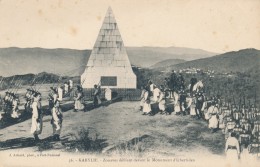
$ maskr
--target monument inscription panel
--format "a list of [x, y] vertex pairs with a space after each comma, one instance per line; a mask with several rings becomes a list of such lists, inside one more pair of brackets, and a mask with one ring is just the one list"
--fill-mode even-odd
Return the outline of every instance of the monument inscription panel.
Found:
[[115, 76], [101, 76], [101, 86], [117, 86], [117, 77]]

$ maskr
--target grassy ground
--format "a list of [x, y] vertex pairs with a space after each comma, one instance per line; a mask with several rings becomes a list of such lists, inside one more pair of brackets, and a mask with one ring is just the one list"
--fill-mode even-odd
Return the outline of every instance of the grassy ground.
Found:
[[34, 144], [30, 131], [31, 119], [7, 127], [0, 130], [0, 146], [2, 151], [10, 149], [18, 149], [46, 151], [54, 149], [58, 149], [62, 151], [73, 152], [86, 152], [84, 151], [99, 153], [106, 155], [132, 155], [145, 156], [152, 154], [166, 156], [184, 156], [193, 152], [206, 152], [209, 154], [221, 156], [224, 155], [224, 136], [219, 132], [212, 134], [207, 127], [207, 123], [200, 120], [195, 120], [187, 116], [177, 116], [173, 114], [169, 116], [157, 114], [153, 116], [143, 116], [138, 109], [139, 102], [118, 102], [104, 107], [100, 107], [86, 112], [74, 112], [63, 107], [64, 111], [64, 118], [61, 137], [61, 142], [52, 142], [50, 137], [52, 134], [52, 128], [50, 122], [51, 116], [44, 116], [43, 131], [39, 138], [43, 139], [41, 143]]

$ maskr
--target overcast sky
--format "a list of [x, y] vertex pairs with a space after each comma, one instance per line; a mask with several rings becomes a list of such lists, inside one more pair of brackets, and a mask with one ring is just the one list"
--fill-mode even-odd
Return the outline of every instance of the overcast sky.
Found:
[[166, 0], [0, 0], [0, 48], [9, 47], [31, 47], [54, 48], [92, 49], [96, 39], [108, 6], [111, 6], [118, 24], [120, 32], [126, 46], [154, 46], [167, 47], [171, 46], [197, 48], [219, 53], [246, 48], [255, 48], [260, 49], [260, 0]]

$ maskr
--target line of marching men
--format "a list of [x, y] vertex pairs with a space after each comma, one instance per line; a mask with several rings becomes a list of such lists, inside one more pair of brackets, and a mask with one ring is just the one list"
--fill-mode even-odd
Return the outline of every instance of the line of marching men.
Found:
[[[50, 87], [50, 92], [48, 95], [48, 99], [49, 103], [48, 108], [52, 116], [51, 122], [53, 129], [53, 140], [56, 141], [60, 140], [60, 136], [63, 118], [61, 109], [60, 104], [65, 96], [71, 93], [73, 89], [73, 81], [69, 79], [69, 82], [65, 82], [64, 84], [57, 87]], [[25, 96], [24, 113], [32, 114], [31, 132], [34, 136], [36, 142], [39, 141], [39, 136], [42, 131], [42, 122], [43, 114], [41, 99], [41, 93], [32, 88], [26, 90]], [[18, 118], [22, 116], [18, 109], [19, 101], [19, 97], [12, 93], [7, 92], [4, 98], [4, 104], [6, 113], [11, 115], [12, 118]], [[84, 97], [83, 90], [81, 85], [77, 85], [74, 94], [74, 112], [81, 111], [85, 111], [86, 107], [84, 101]], [[100, 96], [101, 92], [101, 88], [100, 84], [94, 85], [93, 104], [94, 107], [97, 107], [101, 102]]]
[[[42, 130], [42, 122], [43, 114], [41, 100], [41, 93], [35, 89], [31, 88], [28, 88], [25, 94], [25, 98], [24, 111], [25, 112], [19, 111], [18, 106], [20, 101], [19, 100], [19, 96], [13, 93], [7, 91], [3, 99], [2, 110], [5, 112], [0, 114], [0, 120], [1, 118], [2, 120], [3, 116], [10, 116], [15, 119], [22, 117], [22, 113], [27, 113], [32, 114], [32, 116], [31, 133], [34, 135], [35, 141], [39, 141], [39, 139], [38, 135], [41, 134]], [[71, 91], [73, 87], [73, 82], [74, 81], [70, 80], [69, 81], [64, 83], [63, 85], [56, 88], [51, 87], [51, 91], [48, 98], [49, 102], [49, 111], [51, 112], [52, 118], [51, 122], [53, 129], [53, 139], [56, 140], [60, 140], [59, 138], [62, 125], [62, 112], [60, 106], [60, 101], [61, 103], [63, 97]]]
[[[73, 82], [74, 81], [70, 80], [69, 81], [64, 83], [62, 86], [54, 87], [50, 87], [50, 92], [48, 95], [49, 106], [48, 108], [51, 114], [52, 118], [50, 122], [52, 126], [53, 130], [53, 140], [55, 141], [59, 141], [60, 139], [61, 127], [62, 129], [63, 116], [60, 104], [62, 101], [64, 96], [71, 92], [73, 88]], [[31, 132], [34, 136], [36, 142], [37, 142], [41, 139], [37, 136], [41, 134], [42, 130], [42, 124], [43, 114], [41, 100], [41, 93], [37, 92], [35, 92], [28, 88], [25, 96], [26, 100], [25, 106], [25, 110], [31, 110], [32, 115], [32, 119]]]
[[[72, 92], [73, 86], [73, 82], [70, 82], [68, 89], [66, 89], [66, 85], [56, 88], [54, 87], [50, 87], [50, 92], [48, 96], [49, 104], [49, 111], [51, 111], [51, 113], [52, 117], [51, 122], [53, 129], [53, 140], [55, 141], [59, 141], [60, 139], [60, 135], [62, 126], [63, 118], [62, 109], [61, 111], [60, 102], [62, 101], [63, 95]], [[31, 106], [32, 110], [32, 120], [31, 133], [34, 135], [35, 141], [39, 141], [39, 139], [38, 135], [41, 134], [42, 128], [42, 120], [43, 114], [41, 110], [41, 95], [40, 93], [36, 93], [34, 94], [33, 95], [33, 101]], [[84, 97], [83, 90], [81, 86], [82, 85], [78, 85], [77, 84], [76, 89], [74, 96], [74, 112], [81, 111], [85, 111], [86, 107], [84, 101]], [[98, 85], [94, 85], [94, 94], [93, 103], [94, 107], [95, 107], [101, 103], [100, 97], [101, 89], [99, 83]]]
[[20, 114], [18, 111], [18, 107], [19, 103], [20, 103], [19, 98], [15, 93], [7, 91], [6, 93], [5, 91], [5, 95], [1, 102], [2, 102], [2, 111], [0, 115], [0, 120], [4, 119], [3, 118], [3, 115], [11, 114], [9, 115], [13, 118], [19, 118]]
[[[212, 133], [216, 132], [217, 130], [221, 130], [225, 136], [226, 144], [225, 149], [227, 157], [232, 160], [241, 158], [241, 159], [245, 158], [246, 154], [251, 156], [256, 157], [260, 155], [260, 112], [254, 104], [246, 107], [245, 105], [238, 107], [235, 105], [230, 106], [226, 103], [222, 104], [220, 97], [216, 96], [208, 98], [204, 94], [200, 89], [193, 89], [189, 87], [188, 91], [181, 87], [177, 90], [169, 91], [163, 84], [159, 87], [155, 85], [149, 80], [148, 86], [143, 87], [142, 90], [140, 105], [140, 109], [143, 113], [143, 115], [153, 115], [156, 113], [152, 111], [151, 104], [154, 103], [158, 104], [159, 113], [168, 115], [173, 112], [177, 115], [191, 115], [191, 117], [207, 121], [208, 123], [208, 127]], [[166, 102], [173, 98], [173, 111], [166, 110]], [[190, 85], [195, 85], [197, 84], [192, 84], [192, 80]]]

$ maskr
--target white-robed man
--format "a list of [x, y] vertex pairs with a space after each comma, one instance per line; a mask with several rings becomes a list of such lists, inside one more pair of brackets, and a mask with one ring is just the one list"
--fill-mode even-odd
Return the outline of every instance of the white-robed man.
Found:
[[70, 83], [66, 82], [64, 84], [64, 92], [66, 95], [69, 91], [69, 84]]
[[152, 110], [151, 109], [150, 99], [149, 95], [148, 88], [146, 88], [147, 92], [146, 90], [144, 94], [144, 99], [145, 101], [143, 107], [143, 115], [145, 115], [150, 114]]
[[38, 135], [41, 134], [42, 130], [42, 119], [41, 102], [41, 94], [37, 92], [35, 92], [34, 97], [34, 102], [32, 104], [32, 118], [31, 133], [34, 135], [35, 141], [39, 141], [39, 139]]
[[77, 89], [76, 96], [74, 99], [75, 101], [74, 108], [74, 112], [79, 111], [83, 111], [85, 109], [84, 102], [84, 98], [83, 91], [81, 86], [77, 85]]
[[53, 139], [54, 141], [58, 141], [60, 140], [60, 136], [62, 125], [63, 117], [62, 112], [60, 106], [60, 102], [58, 101], [56, 101], [53, 108], [51, 112], [52, 116], [51, 125], [52, 123], [53, 131]]
[[73, 87], [73, 81], [71, 80], [69, 80], [69, 92]]
[[240, 149], [239, 143], [236, 137], [235, 137], [236, 135], [233, 131], [228, 138], [227, 137], [225, 148], [226, 155], [227, 159], [229, 162], [232, 161], [237, 161], [239, 159]]
[[153, 94], [153, 98], [154, 102], [158, 102], [160, 94], [160, 89], [156, 86], [154, 86]]
[[211, 129], [212, 133], [216, 132], [216, 131], [218, 127], [219, 120], [218, 119], [218, 114], [219, 112], [217, 104], [214, 102], [213, 103], [208, 109], [209, 117], [209, 123], [208, 127]]
[[180, 115], [181, 114], [180, 103], [179, 102], [180, 98], [179, 94], [178, 94], [175, 92], [173, 92], [174, 102], [174, 111], [176, 115]]

